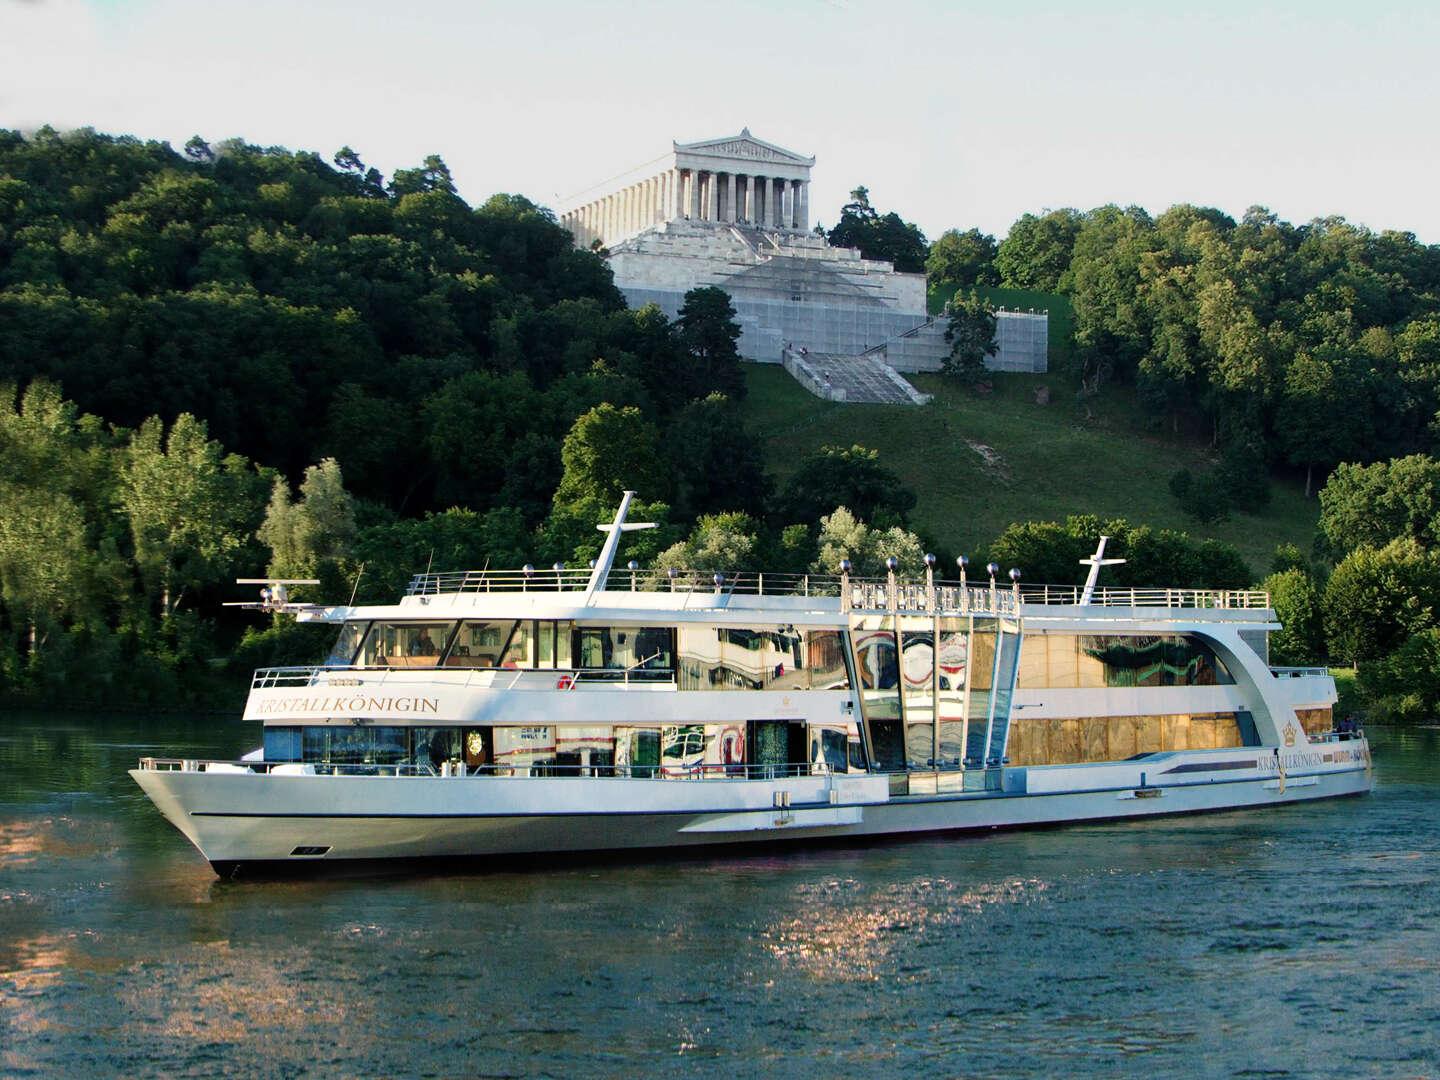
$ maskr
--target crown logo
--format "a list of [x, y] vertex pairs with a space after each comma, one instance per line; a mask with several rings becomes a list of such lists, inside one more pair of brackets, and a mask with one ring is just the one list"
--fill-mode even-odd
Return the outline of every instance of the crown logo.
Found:
[[1283, 729], [1284, 743], [1287, 748], [1294, 747], [1296, 740], [1296, 730], [1293, 722], [1287, 722], [1287, 726]]

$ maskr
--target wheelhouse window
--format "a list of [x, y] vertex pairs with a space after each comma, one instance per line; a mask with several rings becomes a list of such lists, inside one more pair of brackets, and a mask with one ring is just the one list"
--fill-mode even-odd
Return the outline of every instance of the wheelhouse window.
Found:
[[516, 620], [463, 620], [460, 626], [450, 653], [445, 661], [446, 666], [484, 668], [499, 667], [516, 625]]
[[350, 666], [354, 660], [357, 651], [370, 625], [369, 621], [348, 621], [343, 624], [336, 641], [324, 663], [328, 667], [341, 667]]
[[390, 667], [419, 668], [436, 666], [447, 642], [453, 624], [449, 622], [374, 622], [365, 638], [356, 663], [366, 667]]

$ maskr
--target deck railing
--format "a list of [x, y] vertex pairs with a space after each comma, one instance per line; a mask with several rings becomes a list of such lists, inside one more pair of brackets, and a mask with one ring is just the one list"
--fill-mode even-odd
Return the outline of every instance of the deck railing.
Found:
[[[700, 601], [707, 594], [728, 598], [738, 595], [839, 597], [844, 578], [827, 574], [775, 574], [760, 572], [716, 573], [616, 568], [611, 571], [605, 586], [607, 591], [662, 592], [685, 593]], [[850, 576], [851, 608], [881, 610], [890, 607], [892, 590], [897, 609], [927, 611], [932, 587], [936, 606], [942, 610], [1014, 611], [1014, 592], [1007, 580], [992, 587], [983, 579], [933, 581]], [[479, 571], [415, 574], [407, 590], [407, 595], [430, 596], [467, 593], [584, 591], [589, 583], [589, 570], [555, 569], [530, 571]], [[1102, 587], [1095, 589], [1088, 602], [1093, 606], [1236, 610], [1266, 610], [1271, 604], [1269, 591], [1168, 588]], [[1079, 605], [1083, 595], [1082, 585], [1020, 585], [1019, 596], [1025, 605]]]
[[[1261, 610], [1270, 608], [1270, 594], [1264, 590], [1229, 590], [1168, 588], [1096, 587], [1090, 599], [1090, 605], [1113, 607], [1144, 607]], [[1021, 599], [1025, 604], [1079, 605], [1083, 594], [1082, 586], [1021, 585]]]
[[[492, 689], [543, 690], [569, 690], [578, 687], [626, 687], [637, 686], [663, 688], [675, 685], [676, 677], [673, 668], [636, 667], [624, 668], [510, 668], [443, 666], [415, 667], [377, 667], [308, 665], [255, 669], [252, 678], [252, 690], [323, 686], [333, 689], [337, 696], [345, 694], [348, 687], [356, 687], [356, 693], [372, 693], [393, 679], [412, 689], [419, 679], [444, 687], [468, 687], [479, 681]], [[346, 677], [351, 672], [366, 674], [363, 681]]]
[[[411, 762], [375, 763], [284, 762], [239, 760], [142, 757], [137, 765], [143, 771], [306, 776], [349, 776], [353, 777], [502, 779], [516, 777], [572, 777], [622, 779], [705, 780], [768, 780], [798, 777], [847, 775], [824, 763], [659, 765], [498, 764], [467, 767], [462, 761], [418, 764]], [[869, 775], [857, 769], [856, 774]]]

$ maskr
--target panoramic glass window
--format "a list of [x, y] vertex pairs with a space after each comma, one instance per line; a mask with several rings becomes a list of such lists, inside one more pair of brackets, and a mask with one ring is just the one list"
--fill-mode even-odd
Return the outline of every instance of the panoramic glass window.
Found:
[[841, 635], [838, 631], [801, 631], [789, 626], [770, 629], [742, 627], [680, 627], [676, 633], [681, 689], [797, 690], [849, 688]]
[[1243, 714], [1228, 712], [1212, 714], [1185, 714], [1066, 718], [1016, 716], [1012, 722], [1006, 754], [1014, 765], [1042, 765], [1125, 760], [1140, 754], [1178, 750], [1218, 749], [1253, 745], [1258, 739], [1247, 737], [1247, 729], [1253, 729], [1253, 722]]
[[1211, 646], [1198, 635], [1084, 635], [1048, 634], [1027, 635], [1023, 646], [1018, 686], [1025, 689], [1229, 685], [1235, 680]]

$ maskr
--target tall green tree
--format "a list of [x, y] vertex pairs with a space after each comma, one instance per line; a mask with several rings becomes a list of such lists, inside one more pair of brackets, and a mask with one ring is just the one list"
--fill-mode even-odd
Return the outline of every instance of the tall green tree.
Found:
[[1440, 552], [1425, 549], [1413, 539], [1403, 537], [1378, 548], [1363, 545], [1348, 554], [1335, 568], [1324, 589], [1324, 616], [1327, 645], [1332, 660], [1353, 665], [1382, 658], [1404, 643], [1410, 635], [1437, 627], [1440, 613]]
[[276, 477], [263, 521], [256, 535], [271, 551], [269, 574], [285, 577], [315, 576], [321, 579], [322, 589], [332, 591], [338, 586], [338, 573], [341, 561], [352, 555], [358, 536], [354, 499], [344, 486], [342, 470], [334, 459], [326, 459], [307, 469], [300, 487], [298, 500], [292, 499], [289, 484], [283, 477]]
[[994, 255], [994, 265], [1003, 287], [1054, 293], [1063, 291], [1075, 243], [1083, 218], [1077, 210], [1065, 208], [1038, 216], [1027, 213], [1013, 224], [1005, 239], [1000, 242]]
[[946, 230], [930, 247], [925, 262], [925, 273], [930, 284], [952, 283], [962, 289], [998, 285], [1000, 280], [994, 265], [997, 252], [995, 237], [983, 233], [976, 227], [962, 232], [954, 229]]
[[924, 273], [928, 247], [924, 234], [915, 224], [906, 222], [894, 211], [882, 215], [871, 205], [867, 187], [860, 186], [850, 192], [851, 201], [842, 208], [840, 220], [826, 237], [832, 246], [858, 248], [865, 258], [891, 262], [897, 271], [912, 273]]
[[945, 338], [951, 346], [950, 352], [942, 364], [942, 371], [966, 386], [973, 386], [985, 378], [987, 367], [987, 360], [998, 352], [996, 315], [992, 304], [972, 290], [967, 297], [957, 291], [949, 306], [949, 317]]
[[683, 389], [682, 401], [701, 399], [713, 392], [719, 392], [733, 401], [742, 401], [746, 391], [744, 375], [739, 366], [738, 339], [742, 333], [730, 297], [724, 290], [713, 285], [690, 290], [686, 293], [675, 325], [679, 340], [689, 359], [682, 369], [672, 374]]
[[245, 458], [226, 454], [219, 443], [208, 438], [205, 423], [183, 412], [166, 432], [158, 416], [148, 420], [132, 435], [122, 467], [119, 500], [130, 526], [136, 560], [151, 596], [158, 596], [160, 614], [169, 617], [180, 605], [187, 587], [216, 583], [230, 571], [230, 558], [244, 546], [254, 529], [262, 481]]
[[861, 519], [884, 525], [903, 524], [917, 497], [895, 473], [880, 464], [878, 452], [856, 444], [850, 447], [824, 446], [805, 457], [786, 484], [781, 497], [779, 515], [787, 523], [812, 524], [838, 506], [846, 506]]
[[1428, 549], [1440, 542], [1440, 463], [1428, 456], [1419, 454], [1368, 465], [1341, 463], [1320, 492], [1320, 528], [1335, 553], [1340, 556], [1363, 545], [1379, 549], [1397, 539], [1410, 539]]

